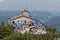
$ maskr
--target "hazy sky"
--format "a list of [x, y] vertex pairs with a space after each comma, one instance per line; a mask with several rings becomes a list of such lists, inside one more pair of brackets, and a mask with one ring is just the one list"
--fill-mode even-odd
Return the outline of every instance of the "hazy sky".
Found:
[[33, 10], [37, 9], [38, 10], [42, 9], [55, 10], [60, 10], [60, 0], [0, 0], [0, 10], [13, 10], [11, 9], [15, 10], [19, 10], [26, 9], [27, 8], [27, 4], [29, 9], [33, 9]]

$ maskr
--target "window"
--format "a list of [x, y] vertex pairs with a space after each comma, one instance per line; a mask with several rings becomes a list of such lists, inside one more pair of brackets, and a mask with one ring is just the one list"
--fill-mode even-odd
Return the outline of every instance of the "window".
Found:
[[21, 20], [21, 22], [22, 22], [22, 21]]
[[26, 23], [26, 20], [23, 22]]
[[19, 22], [19, 21], [20, 20], [16, 21]]

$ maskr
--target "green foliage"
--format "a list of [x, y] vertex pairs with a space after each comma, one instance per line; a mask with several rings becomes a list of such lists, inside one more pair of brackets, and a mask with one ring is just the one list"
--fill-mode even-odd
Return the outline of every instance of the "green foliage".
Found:
[[8, 25], [3, 27], [3, 22], [1, 27], [1, 24], [0, 27], [0, 39], [7, 40], [53, 40], [56, 36], [56, 38], [60, 38], [60, 34], [57, 33], [55, 28], [50, 28], [47, 26], [45, 26], [48, 32], [47, 34], [43, 34], [39, 35], [31, 34], [27, 33], [23, 34], [18, 33], [20, 34], [17, 34], [13, 31], [12, 26], [8, 24]]
[[4, 26], [4, 23], [3, 20], [1, 26], [5, 27]]
[[13, 31], [10, 25], [6, 26], [2, 27], [4, 26], [0, 26], [0, 39], [4, 39], [3, 38], [8, 36], [13, 33]]
[[38, 35], [30, 34], [16, 34], [13, 36], [9, 37], [6, 39], [4, 40], [53, 40], [53, 37], [51, 36], [46, 34], [42, 35]]

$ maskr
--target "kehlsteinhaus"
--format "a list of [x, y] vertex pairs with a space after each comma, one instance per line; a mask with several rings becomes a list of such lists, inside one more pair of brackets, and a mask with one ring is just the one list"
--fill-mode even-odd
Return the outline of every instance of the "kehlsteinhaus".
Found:
[[16, 33], [20, 33], [24, 34], [25, 32], [33, 34], [46, 34], [47, 33], [46, 29], [43, 24], [42, 22], [38, 21], [35, 19], [31, 18], [29, 14], [30, 12], [26, 10], [25, 10], [21, 12], [21, 15], [15, 16], [12, 18], [8, 20], [8, 22], [11, 26], [12, 24], [12, 27]]

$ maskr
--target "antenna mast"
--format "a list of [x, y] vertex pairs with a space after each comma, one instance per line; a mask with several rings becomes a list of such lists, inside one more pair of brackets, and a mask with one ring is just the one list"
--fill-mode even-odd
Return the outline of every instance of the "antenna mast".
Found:
[[26, 4], [26, 10], [28, 10], [28, 4]]

